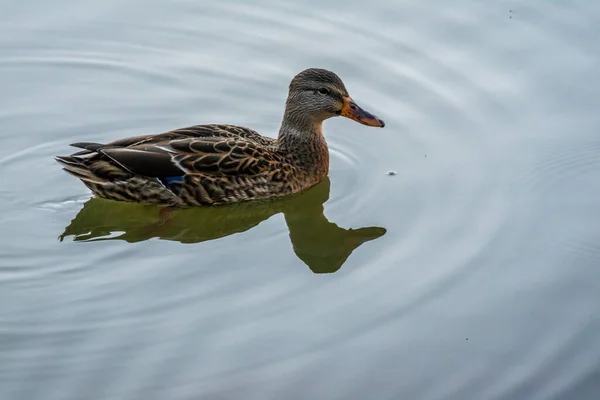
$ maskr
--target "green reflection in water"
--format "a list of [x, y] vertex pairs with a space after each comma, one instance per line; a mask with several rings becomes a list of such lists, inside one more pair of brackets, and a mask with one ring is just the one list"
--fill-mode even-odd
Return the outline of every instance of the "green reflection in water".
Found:
[[387, 231], [380, 227], [367, 227], [356, 229], [344, 229], [326, 219], [323, 204], [329, 199], [330, 183], [328, 177], [324, 181], [304, 193], [283, 199], [264, 202], [250, 202], [224, 206], [191, 208], [172, 210], [166, 215], [159, 207], [117, 202], [94, 198], [88, 200], [60, 237], [61, 242], [66, 236], [73, 236], [76, 241], [123, 240], [131, 243], [157, 238], [185, 243], [195, 243], [213, 240], [249, 230], [275, 214], [283, 213], [289, 230], [289, 234], [294, 252], [314, 273], [332, 273], [338, 270], [354, 250], [364, 243], [383, 236]]

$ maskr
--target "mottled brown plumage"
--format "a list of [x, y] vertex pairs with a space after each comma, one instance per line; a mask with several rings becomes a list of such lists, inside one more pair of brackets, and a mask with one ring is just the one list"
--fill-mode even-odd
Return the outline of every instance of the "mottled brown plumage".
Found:
[[230, 125], [198, 125], [159, 134], [126, 138], [103, 144], [83, 142], [71, 145], [83, 149], [69, 156], [55, 157], [66, 171], [80, 179], [96, 196], [114, 200], [182, 206], [193, 205], [213, 205], [279, 197], [299, 192], [312, 186], [324, 179], [328, 172], [329, 164], [328, 148], [322, 133], [322, 121], [328, 118], [341, 115], [370, 126], [384, 126], [383, 121], [363, 110], [352, 101], [339, 77], [330, 71], [319, 69], [308, 69], [297, 75], [290, 84], [283, 120], [277, 139], [265, 137], [248, 128]]

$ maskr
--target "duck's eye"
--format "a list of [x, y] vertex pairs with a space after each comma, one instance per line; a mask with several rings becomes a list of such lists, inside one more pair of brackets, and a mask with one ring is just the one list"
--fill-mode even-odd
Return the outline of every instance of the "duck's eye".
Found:
[[321, 94], [326, 95], [330, 93], [330, 90], [327, 88], [323, 87], [318, 90], [318, 92]]

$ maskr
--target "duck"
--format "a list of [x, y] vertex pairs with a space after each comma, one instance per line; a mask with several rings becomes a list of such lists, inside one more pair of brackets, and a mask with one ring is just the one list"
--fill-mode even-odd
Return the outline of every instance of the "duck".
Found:
[[369, 127], [385, 127], [384, 121], [359, 106], [350, 96], [341, 78], [333, 72], [322, 68], [309, 68], [295, 75], [289, 84], [282, 121], [276, 138], [264, 136], [249, 128], [237, 125], [215, 124], [196, 125], [161, 133], [123, 138], [106, 143], [79, 142], [69, 145], [80, 150], [68, 156], [55, 156], [56, 160], [66, 172], [78, 178], [96, 197], [111, 200], [161, 205], [172, 207], [209, 206], [286, 197], [305, 191], [325, 179], [329, 170], [329, 150], [323, 134], [323, 122], [329, 118], [342, 116]]

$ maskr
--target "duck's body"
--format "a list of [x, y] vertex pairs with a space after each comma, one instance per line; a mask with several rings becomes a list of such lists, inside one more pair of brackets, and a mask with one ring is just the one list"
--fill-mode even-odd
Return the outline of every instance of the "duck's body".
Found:
[[210, 205], [276, 197], [298, 192], [319, 182], [326, 176], [328, 169], [328, 151], [317, 148], [301, 153], [289, 153], [280, 149], [277, 140], [263, 136], [247, 128], [228, 125], [197, 125], [160, 134], [123, 139], [103, 145], [92, 143], [76, 143], [72, 145], [85, 149], [72, 156], [58, 158], [67, 171], [79, 178], [99, 197], [115, 200], [173, 205]]
[[327, 145], [322, 133], [322, 120], [337, 115], [343, 115], [367, 125], [383, 127], [383, 122], [360, 108], [350, 99], [341, 80], [334, 74], [326, 70], [309, 69], [296, 76], [292, 81], [281, 128], [277, 139], [263, 136], [248, 128], [230, 125], [197, 125], [160, 134], [121, 139], [104, 145], [95, 143], [75, 143], [71, 146], [84, 149], [67, 157], [57, 157], [57, 161], [63, 165], [65, 170], [80, 179], [98, 197], [116, 200], [177, 206], [222, 204], [279, 197], [297, 193], [318, 183], [328, 174], [329, 156]]

